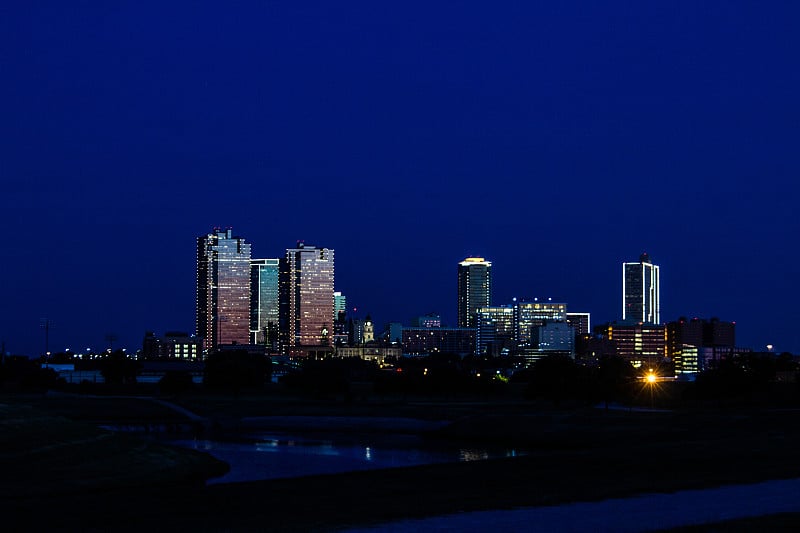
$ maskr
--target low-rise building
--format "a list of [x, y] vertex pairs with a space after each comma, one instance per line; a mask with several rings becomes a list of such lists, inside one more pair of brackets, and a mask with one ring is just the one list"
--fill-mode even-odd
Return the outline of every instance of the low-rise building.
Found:
[[402, 349], [403, 355], [419, 356], [434, 353], [451, 353], [463, 356], [475, 354], [476, 349], [476, 340], [477, 332], [476, 328], [450, 328], [438, 327], [430, 328], [412, 327], [408, 328], [404, 327], [402, 331]]
[[146, 332], [142, 349], [142, 357], [147, 360], [159, 359], [202, 360], [203, 356], [202, 345], [202, 340], [185, 332], [168, 332], [161, 336], [157, 336], [152, 332]]
[[654, 366], [663, 362], [666, 354], [666, 329], [663, 325], [622, 321], [608, 324], [604, 327], [606, 338], [614, 343], [616, 354], [628, 360], [634, 367], [647, 366]]
[[402, 356], [402, 350], [398, 345], [390, 346], [382, 346], [375, 344], [370, 345], [348, 347], [344, 346], [336, 347], [336, 355], [340, 357], [358, 357], [367, 361], [374, 361], [382, 366], [387, 358], [398, 358]]

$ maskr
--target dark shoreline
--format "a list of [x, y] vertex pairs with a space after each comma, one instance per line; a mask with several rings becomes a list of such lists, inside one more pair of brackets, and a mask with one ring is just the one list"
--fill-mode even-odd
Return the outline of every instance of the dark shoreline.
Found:
[[[178, 475], [168, 468], [131, 486], [108, 482], [102, 473], [91, 486], [81, 488], [53, 481], [54, 491], [26, 496], [12, 491], [0, 504], [0, 510], [25, 519], [26, 529], [96, 530], [102, 529], [125, 530], [191, 528], [203, 531], [236, 530], [304, 531], [333, 529], [356, 525], [474, 510], [501, 509], [603, 499], [637, 494], [786, 478], [800, 477], [800, 462], [795, 460], [800, 438], [800, 412], [767, 410], [648, 413], [582, 408], [560, 410], [538, 406], [482, 403], [469, 406], [445, 402], [432, 406], [398, 405], [396, 409], [383, 409], [384, 413], [409, 415], [416, 410], [444, 423], [426, 434], [429, 438], [455, 443], [525, 445], [536, 451], [529, 456], [464, 463], [442, 464], [207, 486], [197, 483], [212, 463]], [[261, 416], [265, 410], [291, 417], [316, 411], [321, 418], [330, 422], [332, 413], [350, 417], [358, 426], [386, 432], [387, 428], [370, 427], [364, 415], [382, 408], [307, 402], [272, 405], [264, 398], [261, 413], [251, 408], [258, 399], [209, 399], [200, 414], [217, 416], [229, 428], [250, 416]], [[66, 409], [77, 409], [77, 417], [91, 418], [102, 412], [116, 412], [118, 421], [141, 419], [140, 405], [157, 419], [172, 416], [158, 408], [134, 401], [83, 409], [76, 400], [72, 406], [63, 403], [54, 407], [61, 417]], [[127, 455], [107, 466], [110, 473], [133, 467]], [[25, 468], [38, 468], [37, 463], [14, 465], [23, 480]], [[38, 409], [47, 409], [47, 400], [31, 399]], [[430, 416], [434, 411], [456, 413], [448, 418]], [[149, 454], [167, 453], [161, 448], [151, 448]], [[244, 417], [233, 418], [238, 404]], [[141, 445], [130, 440], [131, 450]]]

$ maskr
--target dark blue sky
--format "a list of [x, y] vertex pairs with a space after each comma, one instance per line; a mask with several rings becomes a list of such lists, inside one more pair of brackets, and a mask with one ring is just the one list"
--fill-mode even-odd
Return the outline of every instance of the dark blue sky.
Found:
[[195, 238], [216, 226], [229, 226], [253, 243], [254, 257], [278, 257], [298, 239], [336, 249], [336, 285], [360, 311], [383, 323], [434, 311], [455, 322], [456, 262], [471, 254], [493, 260], [496, 305], [518, 297], [549, 297], [568, 302], [571, 310], [592, 312], [594, 323], [620, 318], [621, 263], [647, 251], [662, 268], [662, 320], [687, 315], [735, 320], [740, 345], [800, 352], [798, 217], [794, 211], [800, 191], [800, 39], [797, 2], [373, 2], [138, 2], [12, 2], [0, 6], [0, 167], [4, 236], [0, 254], [0, 337], [13, 353], [39, 353], [45, 348], [39, 318], [52, 319], [51, 349], [102, 347], [107, 332], [118, 334], [118, 345], [138, 349], [144, 330], [194, 329]]

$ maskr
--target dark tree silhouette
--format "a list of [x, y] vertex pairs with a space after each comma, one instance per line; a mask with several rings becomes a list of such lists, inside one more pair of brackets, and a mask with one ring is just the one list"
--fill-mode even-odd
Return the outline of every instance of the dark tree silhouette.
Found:
[[100, 364], [100, 371], [106, 383], [111, 385], [124, 384], [132, 384], [136, 383], [136, 377], [141, 368], [141, 364], [131, 359], [122, 350], [118, 350], [113, 352], [103, 359]]
[[168, 370], [159, 381], [159, 388], [162, 393], [171, 394], [186, 392], [191, 390], [194, 388], [194, 384], [191, 373], [187, 371], [177, 370]]
[[56, 388], [59, 384], [58, 376], [56, 372], [48, 368], [42, 368], [40, 364], [35, 361], [22, 357], [13, 358], [5, 357], [0, 365], [0, 384], [5, 384], [25, 390], [38, 389], [47, 389]]
[[578, 365], [571, 357], [564, 355], [550, 355], [536, 361], [532, 366], [528, 383], [529, 396], [550, 399], [556, 406], [566, 399], [577, 399], [581, 397], [586, 397], [585, 390], [586, 385], [583, 368]]
[[378, 370], [376, 363], [356, 358], [327, 358], [323, 359], [306, 361], [298, 371], [287, 374], [281, 382], [290, 387], [317, 394], [341, 394], [350, 392], [350, 383], [354, 381], [371, 381], [375, 379], [375, 375]]
[[205, 387], [212, 390], [221, 390], [237, 392], [242, 389], [262, 389], [271, 376], [271, 361], [267, 356], [249, 353], [245, 350], [231, 350], [233, 351], [216, 352], [209, 355], [205, 363], [204, 378], [203, 382]]
[[636, 371], [627, 359], [616, 356], [605, 356], [600, 359], [598, 367], [595, 370], [595, 383], [597, 391], [604, 402], [606, 411], [610, 402], [627, 399], [632, 386], [636, 379], [637, 375]]

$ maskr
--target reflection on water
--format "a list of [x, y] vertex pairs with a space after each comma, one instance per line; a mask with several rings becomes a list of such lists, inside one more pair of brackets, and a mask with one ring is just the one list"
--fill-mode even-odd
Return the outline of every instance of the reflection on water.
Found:
[[237, 442], [213, 440], [190, 440], [170, 441], [174, 444], [206, 452], [228, 463], [231, 467], [230, 472], [222, 477], [213, 479], [208, 483], [225, 483], [335, 473], [369, 469], [398, 467], [447, 462], [483, 460], [493, 458], [518, 456], [520, 451], [511, 449], [498, 449], [462, 448], [428, 444], [419, 439], [410, 440], [408, 436], [386, 437], [367, 442], [355, 442], [351, 439], [334, 439], [270, 434], [250, 436], [249, 442]]
[[484, 450], [466, 449], [460, 449], [459, 452], [459, 459], [462, 461], [472, 461], [488, 459], [489, 457], [488, 453]]

